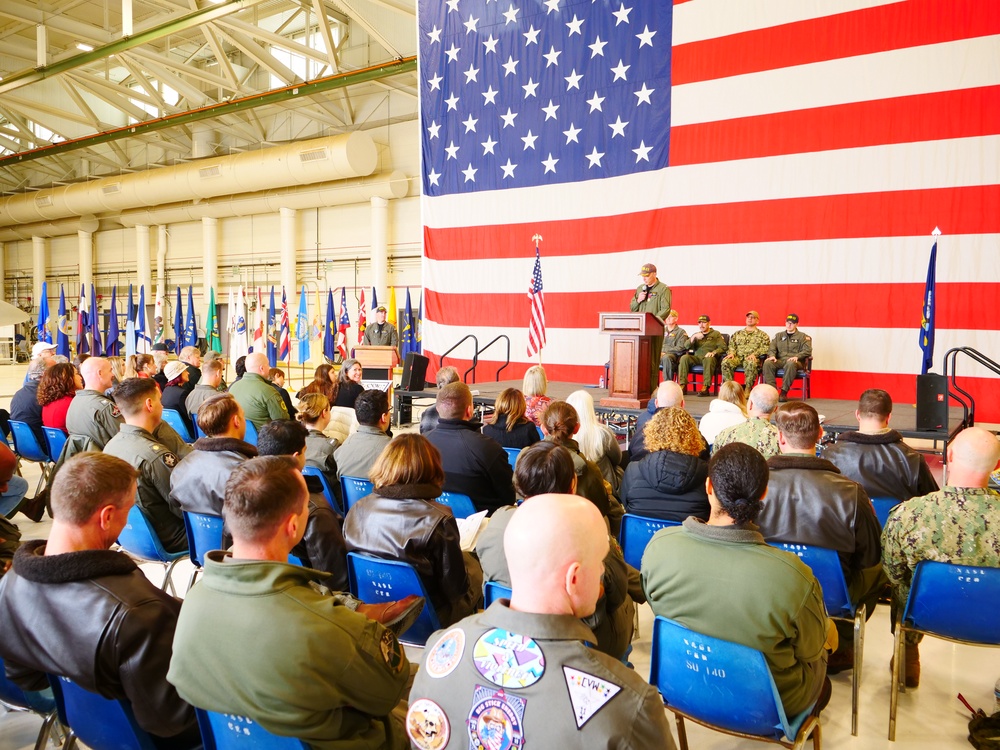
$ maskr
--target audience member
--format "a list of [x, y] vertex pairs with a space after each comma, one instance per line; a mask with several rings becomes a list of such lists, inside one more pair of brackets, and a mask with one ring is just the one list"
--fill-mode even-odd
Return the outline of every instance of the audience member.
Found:
[[47, 674], [64, 675], [85, 689], [113, 699], [128, 700], [139, 727], [152, 734], [161, 748], [197, 747], [201, 744], [193, 711], [166, 680], [174, 632], [181, 603], [150, 583], [129, 556], [109, 550], [125, 525], [136, 494], [136, 473], [126, 462], [106, 454], [84, 453], [71, 458], [53, 482], [51, 496], [53, 520], [48, 540], [29, 540], [16, 552], [11, 572], [0, 583], [0, 650], [9, 677], [27, 691], [47, 690]]
[[675, 620], [696, 632], [748, 646], [764, 653], [787, 716], [797, 715], [818, 700], [817, 711], [823, 708], [831, 693], [826, 675], [826, 641], [837, 636], [826, 614], [821, 587], [810, 569], [793, 554], [769, 546], [754, 524], [768, 490], [768, 468], [765, 459], [751, 447], [737, 442], [713, 453], [706, 486], [712, 513], [707, 521], [688, 516], [681, 526], [659, 530], [648, 544], [642, 562], [642, 583], [654, 614]]
[[168, 363], [164, 371], [167, 382], [161, 396], [163, 407], [177, 412], [190, 435], [194, 435], [193, 423], [186, 406], [186, 400], [196, 387], [189, 379], [189, 373], [188, 366], [178, 360]]
[[193, 422], [200, 406], [206, 401], [218, 395], [222, 381], [224, 365], [221, 359], [207, 359], [203, 361], [201, 368], [201, 376], [198, 382], [186, 397], [182, 411], [186, 413]]
[[281, 398], [271, 384], [265, 378], [270, 369], [266, 354], [255, 352], [246, 357], [246, 373], [230, 387], [230, 391], [243, 408], [247, 419], [252, 422], [258, 431], [271, 420], [284, 420], [290, 418]]
[[354, 408], [356, 400], [365, 389], [361, 384], [363, 373], [362, 365], [358, 360], [351, 358], [344, 361], [341, 367], [337, 382], [337, 393], [332, 402], [335, 406], [341, 407]]
[[46, 446], [43, 429], [42, 406], [38, 399], [38, 391], [41, 378], [50, 365], [51, 357], [33, 359], [28, 369], [26, 379], [21, 388], [13, 394], [10, 404], [10, 420], [24, 422], [31, 428], [41, 446]]
[[[425, 434], [434, 429], [437, 425], [439, 416], [436, 404], [425, 409], [421, 415], [419, 431], [421, 434]], [[436, 387], [440, 389], [449, 384], [460, 380], [457, 368], [450, 366], [439, 368], [436, 377]]]
[[566, 401], [576, 410], [580, 426], [576, 438], [583, 456], [596, 464], [604, 479], [611, 487], [612, 493], [617, 497], [620, 491], [620, 487], [628, 457], [622, 450], [615, 433], [606, 425], [599, 421], [595, 410], [592, 396], [586, 390], [578, 390], [570, 394]]
[[220, 363], [223, 375], [217, 387], [218, 392], [228, 392], [228, 386], [224, 378], [227, 367], [226, 361], [221, 352], [209, 348], [202, 357], [202, 364], [209, 362], [216, 362]]
[[31, 359], [29, 363], [29, 372], [33, 369], [43, 371], [55, 364], [54, 359], [57, 349], [56, 345], [50, 342], [38, 341], [32, 347]]
[[38, 402], [42, 408], [42, 426], [59, 429], [66, 433], [66, 414], [77, 391], [83, 388], [83, 380], [73, 365], [68, 363], [53, 365], [46, 370], [38, 383], [37, 396]]
[[[185, 346], [180, 351], [178, 355], [178, 361], [185, 364], [188, 375], [188, 381], [193, 385], [197, 384], [201, 376], [200, 368], [202, 360], [200, 349], [196, 346]], [[168, 383], [170, 379], [168, 375]]]
[[166, 378], [164, 373], [164, 369], [169, 360], [169, 356], [166, 350], [165, 344], [154, 344], [152, 348], [152, 354], [156, 369], [156, 373], [152, 377], [157, 383], [161, 391], [166, 385]]
[[514, 502], [512, 472], [507, 455], [496, 442], [480, 433], [480, 425], [471, 421], [473, 413], [472, 393], [466, 384], [457, 382], [445, 386], [438, 391], [436, 402], [440, 417], [437, 427], [425, 436], [440, 452], [445, 473], [444, 490], [469, 495], [478, 510], [487, 510], [491, 512], [497, 508]]
[[495, 601], [489, 608], [431, 636], [411, 693], [406, 725], [413, 747], [444, 747], [441, 736], [470, 737], [471, 747], [584, 748], [648, 748], [675, 749], [661, 698], [656, 689], [615, 658], [589, 647], [597, 638], [580, 620], [593, 614], [601, 593], [602, 563], [609, 550], [608, 531], [598, 511], [588, 501], [572, 495], [542, 495], [525, 502], [510, 521], [503, 540], [513, 589], [512, 599]]
[[326, 396], [320, 393], [311, 393], [302, 397], [299, 402], [300, 409], [296, 418], [307, 430], [305, 449], [306, 465], [320, 469], [339, 502], [343, 502], [335, 453], [339, 446], [338, 441], [327, 437], [323, 432], [330, 423], [330, 403]]
[[357, 431], [349, 436], [334, 454], [339, 476], [367, 478], [373, 465], [391, 439], [387, 434], [390, 418], [388, 396], [384, 391], [372, 389], [364, 391], [355, 402], [355, 411], [359, 426]]
[[[191, 704], [212, 711], [247, 716], [275, 735], [296, 737], [315, 747], [407, 748], [400, 715], [389, 716], [405, 694], [411, 672], [405, 654], [392, 632], [345, 605], [344, 599], [321, 586], [329, 577], [321, 572], [287, 564], [288, 555], [299, 543], [307, 525], [309, 492], [295, 459], [271, 455], [249, 460], [235, 470], [228, 483], [223, 515], [234, 540], [232, 552], [208, 552], [202, 581], [188, 593], [178, 624], [168, 679]], [[404, 610], [410, 623], [420, 607], [401, 602], [392, 608]], [[253, 644], [253, 658], [247, 658], [247, 644]]]
[[579, 420], [575, 409], [564, 401], [551, 401], [541, 416], [542, 428], [546, 435], [545, 441], [560, 445], [568, 449], [573, 459], [577, 480], [576, 494], [589, 499], [610, 522], [612, 533], [616, 534], [620, 526], [622, 511], [617, 501], [612, 502], [610, 495], [609, 488], [595, 463], [584, 457], [574, 437], [579, 429]]
[[744, 423], [747, 419], [746, 406], [747, 397], [742, 386], [731, 380], [723, 383], [720, 388], [718, 397], [712, 400], [709, 405], [709, 411], [701, 419], [699, 423], [699, 430], [708, 445], [712, 445], [719, 432], [725, 428]]
[[236, 376], [234, 383], [242, 379], [246, 371], [246, 361], [247, 355], [244, 355], [237, 358], [234, 364], [234, 368]]
[[271, 385], [275, 387], [285, 406], [290, 418], [295, 419], [298, 411], [292, 403], [291, 398], [285, 387], [285, 374], [283, 370], [277, 367], [273, 367], [269, 369], [267, 378]]
[[482, 600], [483, 572], [477, 559], [461, 549], [459, 529], [451, 509], [434, 501], [441, 495], [445, 476], [438, 451], [423, 435], [407, 433], [395, 437], [382, 452], [370, 472], [375, 492], [357, 501], [349, 511], [344, 523], [344, 536], [349, 549], [384, 559], [398, 560], [409, 563], [420, 576], [442, 625], [447, 626], [474, 612]]
[[131, 354], [127, 359], [125, 371], [124, 375], [125, 379], [132, 378], [151, 378], [157, 373], [155, 361], [152, 355], [143, 353]]
[[778, 428], [769, 421], [779, 402], [777, 389], [767, 384], [759, 384], [753, 388], [747, 401], [747, 411], [748, 419], [744, 422], [721, 430], [717, 435], [713, 444], [713, 451], [726, 445], [737, 442], [749, 445], [759, 451], [766, 460], [780, 453], [778, 442]]
[[313, 379], [296, 393], [296, 398], [300, 400], [307, 394], [318, 393], [326, 396], [331, 406], [336, 400], [338, 389], [336, 379], [335, 381], [336, 374], [332, 365], [324, 363], [316, 367]]
[[678, 384], [670, 381], [664, 381], [658, 387], [653, 398], [648, 402], [646, 411], [640, 413], [636, 420], [635, 430], [629, 445], [629, 453], [630, 461], [635, 461], [645, 456], [648, 452], [645, 445], [644, 430], [645, 426], [655, 413], [663, 409], [672, 407], [685, 408], [684, 393]]
[[526, 403], [523, 395], [515, 388], [506, 388], [497, 396], [491, 421], [483, 426], [482, 431], [484, 435], [494, 440], [503, 448], [525, 448], [541, 440], [541, 436], [535, 423], [525, 417], [526, 411]]
[[657, 412], [644, 428], [644, 437], [649, 453], [639, 460], [630, 462], [626, 469], [622, 484], [622, 501], [627, 513], [682, 523], [689, 515], [707, 521], [710, 511], [705, 486], [707, 475], [707, 461], [702, 457], [703, 441], [692, 417], [680, 407], [670, 407]]
[[522, 383], [522, 391], [526, 400], [526, 417], [537, 425], [541, 426], [541, 416], [551, 399], [545, 395], [547, 390], [547, 380], [544, 368], [540, 365], [529, 367], [525, 374]]

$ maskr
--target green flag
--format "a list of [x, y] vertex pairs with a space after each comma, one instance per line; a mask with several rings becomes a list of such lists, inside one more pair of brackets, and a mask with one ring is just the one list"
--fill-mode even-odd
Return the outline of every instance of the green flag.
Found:
[[210, 298], [206, 331], [207, 342], [209, 349], [221, 353], [222, 351], [220, 332], [214, 293], [214, 288], [210, 288]]

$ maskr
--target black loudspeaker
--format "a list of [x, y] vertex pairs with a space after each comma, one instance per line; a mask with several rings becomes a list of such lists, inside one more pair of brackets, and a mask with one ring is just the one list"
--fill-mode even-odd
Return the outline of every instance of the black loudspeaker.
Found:
[[403, 365], [400, 387], [401, 390], [416, 391], [420, 391], [424, 390], [427, 369], [429, 364], [429, 359], [421, 354], [411, 352], [406, 355]]
[[917, 375], [916, 427], [918, 430], [948, 432], [948, 407], [947, 384], [945, 376], [936, 374]]

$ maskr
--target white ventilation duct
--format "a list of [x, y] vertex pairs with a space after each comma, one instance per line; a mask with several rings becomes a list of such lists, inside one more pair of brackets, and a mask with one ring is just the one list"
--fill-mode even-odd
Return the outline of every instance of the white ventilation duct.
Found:
[[377, 164], [377, 149], [370, 136], [360, 130], [347, 134], [304, 141], [277, 147], [137, 173], [111, 177], [18, 195], [0, 200], [0, 227], [21, 224], [47, 222], [90, 214], [99, 214], [201, 199], [206, 199], [285, 187], [361, 177], [372, 174]]
[[0, 242], [27, 240], [33, 237], [44, 237], [48, 238], [61, 236], [74, 235], [81, 230], [91, 232], [98, 232], [99, 222], [92, 214], [78, 218], [34, 224], [18, 224], [10, 227], [0, 228]]

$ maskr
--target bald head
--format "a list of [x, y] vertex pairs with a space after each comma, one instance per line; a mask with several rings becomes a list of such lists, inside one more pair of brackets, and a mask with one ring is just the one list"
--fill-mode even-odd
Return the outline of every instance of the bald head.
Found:
[[982, 428], [972, 427], [962, 431], [949, 444], [947, 453], [948, 465], [948, 485], [959, 487], [987, 487], [989, 475], [997, 466], [1000, 456], [1000, 442], [994, 434]]
[[779, 392], [775, 387], [765, 383], [763, 383], [754, 387], [751, 391], [747, 402], [748, 413], [752, 416], [768, 418], [774, 412], [778, 405], [779, 401]]
[[672, 381], [663, 381], [657, 389], [656, 398], [656, 404], [657, 408], [683, 407], [684, 403], [683, 391], [678, 384]]
[[543, 614], [569, 614], [579, 618], [593, 614], [599, 597], [604, 558], [609, 550], [607, 527], [599, 511], [590, 501], [575, 495], [543, 494], [525, 501], [513, 515], [504, 535], [504, 550], [508, 563], [513, 592], [510, 607], [522, 611]]
[[261, 352], [254, 352], [246, 357], [245, 364], [247, 373], [257, 374], [266, 377], [270, 369], [269, 363], [266, 354]]
[[106, 358], [92, 356], [83, 361], [80, 367], [81, 375], [84, 379], [85, 387], [92, 390], [103, 392], [110, 388], [113, 384], [113, 375], [110, 362]]

